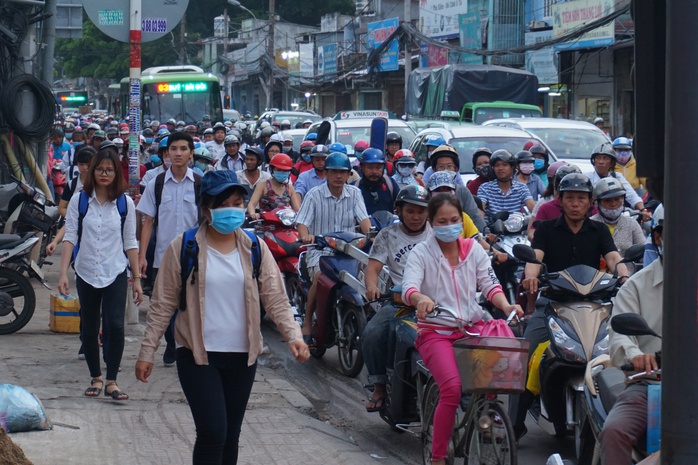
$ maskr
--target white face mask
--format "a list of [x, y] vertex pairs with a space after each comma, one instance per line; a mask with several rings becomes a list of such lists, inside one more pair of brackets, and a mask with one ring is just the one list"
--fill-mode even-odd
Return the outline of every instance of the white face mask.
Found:
[[527, 175], [532, 173], [534, 170], [534, 163], [525, 162], [519, 164], [519, 171], [522, 173]]
[[398, 165], [397, 168], [397, 172], [403, 177], [407, 177], [411, 175], [413, 171], [413, 167], [409, 166]]
[[608, 223], [614, 224], [617, 223], [624, 209], [623, 205], [615, 209], [609, 209], [599, 206], [599, 211], [606, 221]]

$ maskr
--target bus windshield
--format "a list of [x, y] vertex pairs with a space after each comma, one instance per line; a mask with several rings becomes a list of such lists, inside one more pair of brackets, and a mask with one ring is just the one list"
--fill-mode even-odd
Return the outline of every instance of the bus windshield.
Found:
[[202, 120], [205, 113], [217, 120], [222, 120], [222, 111], [218, 86], [211, 86], [210, 92], [178, 92], [158, 93], [155, 84], [144, 84], [142, 89], [143, 105], [142, 111], [144, 119], [166, 121], [171, 118], [179, 121], [183, 121], [187, 124], [194, 124]]

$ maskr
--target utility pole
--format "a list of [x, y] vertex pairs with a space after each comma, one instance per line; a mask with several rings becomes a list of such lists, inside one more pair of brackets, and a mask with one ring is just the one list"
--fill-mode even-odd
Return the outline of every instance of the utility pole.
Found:
[[268, 79], [268, 84], [266, 104], [266, 108], [270, 108], [272, 107], [274, 87], [273, 67], [272, 65], [275, 60], [274, 34], [275, 16], [275, 0], [269, 0], [269, 18], [268, 49], [268, 53], [270, 60], [270, 67]]
[[43, 54], [41, 77], [49, 86], [52, 86], [54, 81], [53, 76], [54, 53], [55, 49], [56, 21], [57, 0], [46, 0], [45, 5], [45, 14], [48, 15], [43, 24], [44, 49]]
[[[405, 98], [408, 94], [408, 83], [409, 77], [411, 73], [412, 68], [411, 49], [411, 40], [405, 39], [404, 58], [405, 84]], [[404, 23], [411, 23], [411, 0], [404, 0]]]
[[186, 14], [182, 16], [180, 24], [180, 51], [181, 49], [180, 55], [182, 64], [189, 64], [189, 60], [188, 56], [186, 38]]

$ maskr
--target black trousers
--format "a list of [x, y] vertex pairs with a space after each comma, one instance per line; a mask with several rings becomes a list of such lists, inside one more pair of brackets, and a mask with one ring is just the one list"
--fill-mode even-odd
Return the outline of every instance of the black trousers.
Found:
[[196, 440], [193, 453], [193, 465], [237, 465], [239, 438], [244, 415], [256, 373], [256, 363], [251, 366], [247, 365], [248, 353], [230, 353], [208, 352], [208, 365], [196, 365], [192, 351], [182, 347], [177, 349], [176, 358], [178, 373], [181, 385], [190, 407], [196, 428]]

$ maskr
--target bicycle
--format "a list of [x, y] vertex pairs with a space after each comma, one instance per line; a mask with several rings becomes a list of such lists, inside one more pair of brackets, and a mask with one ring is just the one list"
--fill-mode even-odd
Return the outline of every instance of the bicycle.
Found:
[[[528, 355], [528, 341], [522, 338], [484, 337], [471, 333], [465, 328], [466, 322], [460, 320], [447, 309], [437, 306], [433, 316], [448, 316], [458, 321], [459, 329], [467, 336], [453, 343], [461, 381], [463, 393], [448, 448], [446, 463], [450, 465], [495, 465], [517, 465], [517, 447], [512, 422], [497, 395], [523, 392]], [[433, 418], [439, 399], [439, 388], [421, 359], [419, 368], [428, 376], [421, 398], [421, 436], [424, 465], [430, 465], [433, 436]], [[491, 369], [497, 365], [496, 375]], [[508, 321], [513, 321], [511, 315]], [[504, 364], [508, 365], [500, 370]]]

